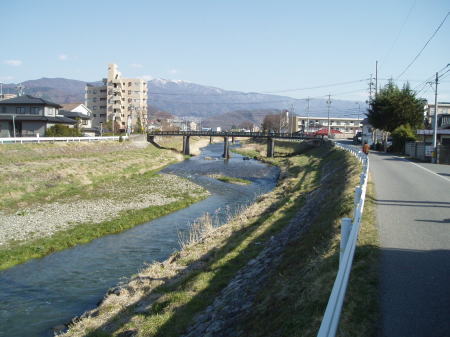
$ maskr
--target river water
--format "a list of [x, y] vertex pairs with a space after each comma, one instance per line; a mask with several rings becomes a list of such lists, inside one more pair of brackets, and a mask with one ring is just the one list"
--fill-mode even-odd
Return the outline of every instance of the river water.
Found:
[[[0, 273], [0, 336], [29, 337], [53, 336], [53, 327], [63, 324], [87, 310], [94, 308], [103, 297], [107, 290], [134, 274], [146, 263], [164, 260], [179, 247], [178, 240], [178, 232], [187, 229], [190, 223], [207, 212], [213, 215], [218, 225], [224, 222], [228, 214], [235, 212], [242, 205], [250, 203], [259, 195], [274, 189], [279, 173], [278, 169], [254, 160], [244, 160], [239, 154], [233, 154], [231, 159], [225, 161], [221, 158], [223, 144], [210, 144], [202, 150], [201, 155], [167, 167], [162, 172], [176, 174], [190, 179], [212, 192], [208, 198], [189, 207], [115, 235], [109, 235], [95, 240], [88, 244], [82, 245], [16, 266]], [[238, 185], [221, 182], [209, 177], [210, 174], [220, 174], [251, 180], [251, 185]]]

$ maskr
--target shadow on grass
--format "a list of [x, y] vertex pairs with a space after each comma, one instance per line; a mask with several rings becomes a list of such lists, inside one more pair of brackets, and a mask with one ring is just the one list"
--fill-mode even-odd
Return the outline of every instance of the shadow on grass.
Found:
[[[243, 318], [240, 330], [243, 336], [316, 336], [337, 272], [339, 257], [338, 240], [340, 227], [337, 220], [348, 215], [353, 205], [345, 189], [345, 182], [349, 175], [338, 170], [336, 176], [329, 181], [330, 189], [325, 192], [329, 194], [319, 210], [320, 214], [312, 224], [308, 232], [298, 239], [292, 242], [283, 255], [282, 263], [272, 273], [271, 278], [256, 300], [254, 309], [250, 314]], [[365, 262], [367, 258], [378, 252], [378, 247], [374, 246], [358, 247], [351, 277], [351, 285], [348, 292], [357, 298], [343, 312], [341, 321], [345, 321], [345, 331], [339, 336], [355, 336], [355, 331], [359, 331], [361, 322], [366, 322], [371, 310], [376, 311], [376, 305], [366, 305], [370, 300], [376, 296], [376, 291], [368, 281], [373, 281], [376, 268]], [[357, 336], [371, 336], [366, 331], [373, 331], [373, 325], [367, 323], [367, 329]], [[373, 277], [366, 278], [370, 271]]]
[[[195, 262], [190, 264], [190, 273], [178, 279], [172, 280], [172, 284], [159, 286], [152, 290], [151, 294], [139, 301], [134, 307], [147, 303], [150, 295], [154, 300], [155, 294], [159, 296], [149, 310], [141, 315], [148, 321], [143, 323], [143, 331], [147, 331], [147, 335], [158, 336], [177, 336], [185, 331], [196, 314], [204, 309], [213, 302], [215, 298], [241, 268], [245, 266], [249, 260], [257, 256], [264, 246], [260, 244], [282, 229], [296, 213], [303, 204], [304, 200], [304, 194], [300, 194], [292, 201], [287, 195], [271, 206], [255, 221], [251, 223], [246, 227], [233, 233], [222, 248], [212, 248], [202, 256], [195, 260], [204, 262], [200, 269], [195, 270]], [[117, 314], [100, 327], [87, 335], [91, 337], [104, 335], [106, 331], [119, 331], [123, 328], [132, 328], [130, 312], [128, 307]], [[266, 228], [261, 229], [261, 225], [273, 215], [275, 211], [283, 206], [287, 207], [272, 224], [268, 224]], [[301, 186], [317, 163], [312, 161], [305, 169], [299, 179], [297, 186]], [[196, 283], [205, 282], [206, 286], [193, 295], [184, 293], [196, 289]], [[171, 303], [174, 296], [178, 296], [182, 299], [176, 303]], [[153, 326], [152, 317], [159, 322], [158, 327]], [[316, 159], [320, 159], [317, 151]], [[183, 296], [189, 297], [183, 300]], [[164, 317], [166, 313], [168, 317]]]

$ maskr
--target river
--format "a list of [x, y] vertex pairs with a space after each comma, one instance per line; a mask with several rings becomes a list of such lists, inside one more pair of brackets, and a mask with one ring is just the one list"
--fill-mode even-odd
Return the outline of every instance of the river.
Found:
[[[46, 337], [53, 336], [53, 327], [66, 323], [76, 316], [95, 307], [109, 289], [134, 274], [147, 263], [164, 260], [179, 247], [178, 233], [188, 228], [189, 224], [207, 212], [215, 217], [217, 225], [223, 224], [229, 214], [237, 211], [241, 205], [249, 204], [259, 195], [274, 189], [279, 173], [279, 169], [254, 160], [243, 160], [242, 156], [233, 153], [229, 160], [222, 160], [223, 143], [209, 145], [203, 149], [200, 155], [165, 168], [162, 172], [175, 174], [188, 178], [210, 191], [211, 196], [186, 208], [149, 222], [119, 234], [105, 236], [89, 243], [36, 259], [0, 272], [0, 337]], [[251, 185], [238, 185], [221, 182], [207, 175], [218, 174], [242, 178], [252, 181]]]

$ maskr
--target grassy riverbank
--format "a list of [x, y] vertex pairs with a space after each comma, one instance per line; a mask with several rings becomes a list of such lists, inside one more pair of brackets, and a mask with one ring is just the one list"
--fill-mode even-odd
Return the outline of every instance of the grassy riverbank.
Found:
[[[305, 233], [286, 248], [279, 266], [274, 270], [267, 270], [269, 281], [262, 290], [251, 311], [241, 321], [239, 329], [246, 336], [311, 336], [316, 334], [335, 277], [339, 243], [339, 219], [351, 214], [353, 202], [353, 190], [356, 185], [359, 169], [357, 161], [345, 152], [327, 147], [315, 148], [302, 144], [290, 144], [278, 149], [278, 157], [263, 159], [282, 168], [282, 177], [275, 190], [259, 198], [257, 202], [232, 218], [229, 223], [219, 228], [203, 232], [203, 237], [174, 255], [162, 264], [154, 264], [144, 270], [106, 297], [100, 307], [88, 313], [70, 329], [66, 336], [116, 336], [128, 334], [135, 336], [178, 336], [199, 319], [199, 314], [215, 301], [221, 292], [244, 266], [248, 266], [277, 235], [296, 218], [310, 195], [319, 190], [324, 192], [314, 195], [322, 201], [316, 208], [308, 210], [316, 213], [311, 223], [305, 224]], [[359, 321], [352, 318], [352, 312], [364, 312], [368, 301], [373, 308], [373, 291], [370, 296], [348, 301], [346, 306], [351, 308], [351, 314], [344, 313], [342, 328], [346, 331], [357, 331], [362, 326], [368, 327], [363, 331], [370, 331], [371, 323], [361, 315]], [[357, 289], [361, 282], [371, 282], [374, 275], [365, 276], [368, 265], [374, 261], [371, 254], [358, 255], [357, 267], [352, 274]], [[249, 144], [238, 151], [248, 156], [261, 158], [265, 149], [263, 144]], [[372, 242], [370, 231], [366, 242]], [[326, 186], [321, 186], [321, 181], [327, 181]], [[300, 150], [303, 154], [293, 155]]]
[[[84, 243], [107, 234], [117, 233], [184, 207], [207, 196], [207, 191], [185, 179], [173, 175], [159, 174], [160, 169], [184, 158], [175, 151], [168, 150], [131, 142], [101, 142], [95, 143], [18, 144], [0, 146], [0, 234], [0, 270], [31, 259], [44, 256], [50, 253]], [[162, 145], [168, 148], [181, 148], [181, 141], [169, 138], [162, 140]]]

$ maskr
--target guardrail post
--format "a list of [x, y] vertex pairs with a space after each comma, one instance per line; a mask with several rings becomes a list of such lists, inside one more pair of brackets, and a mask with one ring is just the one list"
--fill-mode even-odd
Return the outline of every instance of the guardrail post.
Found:
[[343, 256], [349, 237], [352, 227], [352, 219], [350, 218], [342, 218], [341, 221], [341, 234], [340, 249], [340, 253], [339, 264], [341, 264]]

